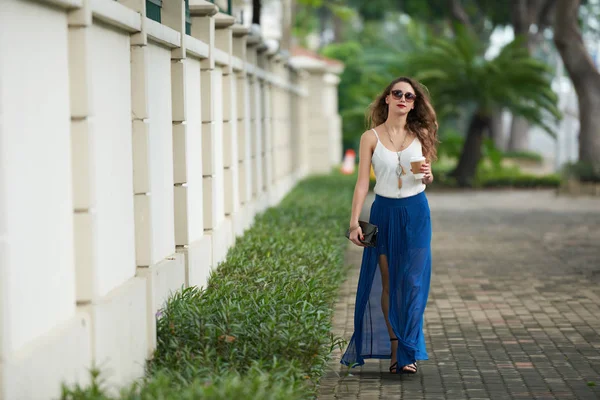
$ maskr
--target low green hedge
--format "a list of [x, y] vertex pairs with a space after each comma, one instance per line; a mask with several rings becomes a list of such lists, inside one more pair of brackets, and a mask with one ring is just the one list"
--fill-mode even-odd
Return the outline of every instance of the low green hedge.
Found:
[[561, 183], [561, 176], [556, 174], [541, 175], [541, 176], [524, 173], [520, 171], [519, 167], [515, 166], [511, 167], [505, 167], [498, 169], [481, 167], [478, 170], [476, 181], [477, 186], [486, 188], [497, 187], [532, 188], [552, 188], [559, 187]]
[[[315, 395], [316, 385], [325, 368], [330, 353], [342, 340], [331, 335], [331, 318], [338, 287], [346, 272], [343, 260], [346, 239], [342, 236], [350, 214], [355, 176], [334, 175], [313, 177], [300, 183], [279, 205], [258, 216], [252, 226], [228, 253], [226, 260], [210, 277], [206, 289], [188, 288], [171, 297], [157, 319], [158, 344], [154, 358], [148, 365], [148, 378], [122, 391], [121, 399], [228, 399], [233, 398], [292, 399], [310, 398]], [[77, 387], [64, 390], [63, 400], [109, 399], [97, 379], [90, 387], [83, 389]]]
[[508, 151], [501, 154], [504, 158], [529, 161], [538, 163], [542, 163], [544, 159], [542, 155], [538, 153], [529, 151]]
[[518, 175], [508, 175], [502, 176], [502, 175], [483, 177], [479, 183], [480, 186], [488, 188], [497, 187], [531, 188], [556, 188], [560, 186], [562, 181], [560, 175], [552, 174], [540, 176], [525, 174], [520, 174]]
[[[517, 166], [510, 167], [494, 168], [479, 166], [473, 187], [478, 188], [556, 188], [560, 186], [562, 182], [562, 177], [558, 174], [551, 174], [539, 176], [521, 172]], [[455, 179], [449, 176], [453, 168], [437, 168], [434, 163], [433, 170], [435, 178], [434, 182], [432, 186], [440, 188], [456, 188], [457, 186]]]

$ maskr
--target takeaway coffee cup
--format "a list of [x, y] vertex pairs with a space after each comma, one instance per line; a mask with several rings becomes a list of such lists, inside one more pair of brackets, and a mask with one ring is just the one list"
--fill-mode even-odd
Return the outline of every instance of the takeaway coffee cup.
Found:
[[411, 157], [410, 161], [411, 167], [411, 171], [413, 172], [415, 180], [419, 180], [424, 178], [424, 174], [420, 172], [421, 166], [426, 160], [424, 156], [420, 156], [416, 157]]

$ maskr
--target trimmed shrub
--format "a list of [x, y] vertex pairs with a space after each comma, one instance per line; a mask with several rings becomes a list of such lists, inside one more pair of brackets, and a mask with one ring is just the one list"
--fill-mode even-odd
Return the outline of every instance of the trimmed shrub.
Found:
[[[121, 399], [225, 399], [232, 398], [299, 399], [314, 396], [317, 383], [334, 348], [342, 345], [342, 340], [331, 335], [331, 318], [338, 287], [346, 272], [343, 262], [346, 239], [343, 234], [349, 220], [355, 177], [337, 174], [313, 177], [302, 182], [277, 206], [256, 217], [254, 224], [230, 250], [225, 261], [211, 275], [206, 289], [188, 288], [174, 294], [157, 317], [158, 344], [153, 360], [148, 363], [148, 377], [121, 392]], [[97, 379], [88, 389], [65, 389], [64, 400], [108, 399]]]
[[487, 188], [496, 187], [532, 188], [558, 188], [561, 184], [561, 176], [554, 174], [539, 176], [524, 174], [518, 175], [494, 176], [483, 177], [481, 180], [480, 185]]
[[[480, 165], [474, 185], [475, 188], [548, 188], [556, 188], [560, 186], [562, 182], [561, 176], [557, 174], [552, 174], [540, 176], [522, 173], [519, 168], [515, 166], [511, 167], [491, 168]], [[434, 163], [433, 170], [435, 178], [432, 188], [457, 188], [456, 180], [450, 176], [451, 169], [445, 168], [437, 168]]]
[[529, 161], [537, 163], [543, 163], [543, 156], [538, 153], [527, 151], [508, 151], [503, 153], [503, 157], [509, 159]]

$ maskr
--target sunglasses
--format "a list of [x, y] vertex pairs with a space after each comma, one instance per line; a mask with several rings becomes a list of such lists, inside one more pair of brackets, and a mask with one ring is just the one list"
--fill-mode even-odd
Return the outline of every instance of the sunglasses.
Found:
[[400, 90], [393, 90], [389, 93], [397, 100], [401, 100], [404, 95], [406, 102], [412, 102], [416, 99], [416, 95], [410, 92], [404, 93]]

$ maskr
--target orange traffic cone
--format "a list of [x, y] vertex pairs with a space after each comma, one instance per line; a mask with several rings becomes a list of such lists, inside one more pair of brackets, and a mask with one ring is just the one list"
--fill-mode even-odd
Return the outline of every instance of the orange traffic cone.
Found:
[[346, 175], [353, 174], [355, 169], [355, 164], [356, 154], [354, 150], [352, 149], [348, 149], [345, 153], [341, 169], [341, 172]]

